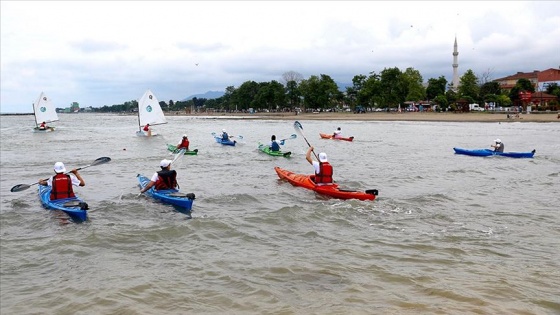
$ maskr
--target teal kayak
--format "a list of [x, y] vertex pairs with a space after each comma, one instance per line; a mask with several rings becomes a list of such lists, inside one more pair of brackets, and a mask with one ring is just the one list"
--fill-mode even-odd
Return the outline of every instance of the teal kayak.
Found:
[[[174, 153], [178, 153], [177, 146], [171, 144], [167, 144], [167, 149], [172, 152]], [[184, 155], [197, 155], [198, 151], [198, 149], [195, 149], [191, 151], [189, 150], [185, 151]]]
[[87, 213], [88, 205], [81, 198], [77, 197], [60, 199], [56, 200], [50, 200], [50, 194], [52, 189], [53, 188], [49, 186], [39, 185], [38, 191], [41, 202], [44, 207], [51, 210], [60, 210], [66, 213], [74, 222], [78, 223], [86, 221], [88, 217]]
[[285, 152], [279, 151], [272, 151], [268, 145], [263, 144], [259, 142], [258, 144], [258, 148], [260, 151], [272, 156], [277, 156], [290, 157], [291, 153], [290, 151]]
[[[189, 193], [185, 194], [176, 189], [160, 190], [155, 190], [153, 187], [148, 190], [145, 193], [151, 197], [164, 203], [176, 206], [177, 210], [184, 213], [190, 213], [192, 209], [193, 202], [195, 198], [194, 193]], [[150, 181], [150, 179], [138, 173], [137, 177], [140, 185], [143, 189]]]

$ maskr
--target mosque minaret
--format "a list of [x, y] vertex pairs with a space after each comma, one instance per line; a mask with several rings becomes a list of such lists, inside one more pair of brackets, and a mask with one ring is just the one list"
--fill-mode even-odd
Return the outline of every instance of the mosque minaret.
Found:
[[453, 68], [453, 72], [452, 87], [453, 91], [457, 92], [459, 84], [458, 65], [458, 54], [457, 40], [455, 36], [454, 46], [453, 57], [453, 65], [452, 63]]

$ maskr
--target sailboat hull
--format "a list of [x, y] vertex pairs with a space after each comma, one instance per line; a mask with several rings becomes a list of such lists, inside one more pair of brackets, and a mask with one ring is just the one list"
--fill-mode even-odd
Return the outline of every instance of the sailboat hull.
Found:
[[[137, 136], [142, 137], [148, 137], [147, 133], [143, 131], [137, 131], [136, 134]], [[152, 138], [154, 136], [158, 136], [158, 134], [153, 132], [151, 134]]]
[[36, 126], [33, 130], [34, 133], [44, 133], [51, 132], [55, 131], [55, 127], [50, 127], [46, 129], [41, 129], [37, 127]]

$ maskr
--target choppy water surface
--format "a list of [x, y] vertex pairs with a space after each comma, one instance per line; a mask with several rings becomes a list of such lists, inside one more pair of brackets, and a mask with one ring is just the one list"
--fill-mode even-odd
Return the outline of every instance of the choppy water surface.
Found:
[[[278, 166], [304, 174], [313, 171], [304, 158], [307, 145], [302, 137], [287, 141], [283, 149], [293, 152], [291, 159], [271, 157], [257, 151], [257, 141], [267, 141], [272, 133], [283, 139], [294, 133], [293, 120], [280, 121], [170, 116], [168, 125], [154, 126], [160, 137], [136, 138], [137, 120], [135, 116], [62, 114], [55, 133], [32, 134], [33, 116], [1, 116], [1, 181], [0, 314], [556, 314], [560, 313], [560, 211], [560, 123], [480, 123], [313, 121], [300, 120], [309, 143], [328, 154], [338, 182], [351, 189], [378, 189], [380, 193], [375, 202], [327, 199], [279, 180], [272, 167]], [[75, 190], [90, 204], [89, 221], [83, 224], [62, 224], [57, 215], [41, 207], [35, 187], [13, 194], [9, 189], [16, 184], [29, 184], [52, 174], [52, 164], [63, 160], [69, 168], [84, 166], [101, 156], [112, 157], [111, 163], [82, 170], [86, 185]], [[151, 175], [158, 167], [160, 159], [173, 157], [166, 151], [166, 143], [178, 143], [183, 133], [189, 134], [191, 149], [199, 148], [198, 156], [185, 156], [176, 163], [182, 191], [196, 193], [192, 219], [138, 194], [137, 174]], [[487, 148], [497, 136], [504, 141], [507, 151], [537, 151], [535, 159], [483, 158], [454, 155], [452, 147]], [[236, 148], [216, 144], [210, 134], [223, 129], [244, 139]], [[356, 139], [353, 143], [319, 139], [319, 132], [332, 132], [337, 126]]]

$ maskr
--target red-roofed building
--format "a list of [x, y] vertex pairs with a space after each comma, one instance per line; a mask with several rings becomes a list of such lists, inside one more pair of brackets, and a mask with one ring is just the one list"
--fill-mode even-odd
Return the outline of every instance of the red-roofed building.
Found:
[[531, 72], [517, 72], [516, 74], [502, 78], [496, 79], [492, 81], [498, 82], [502, 90], [506, 91], [510, 91], [516, 84], [519, 79], [526, 79], [530, 81], [536, 89], [538, 82], [538, 75], [539, 71], [537, 70]]
[[555, 83], [557, 83], [560, 87], [560, 69], [557, 69], [552, 68], [542, 71], [540, 71], [537, 76], [538, 84], [536, 91], [546, 91], [548, 84]]
[[533, 85], [535, 87], [535, 91], [542, 91], [546, 90], [547, 85], [551, 83], [556, 83], [560, 85], [560, 69], [549, 68], [549, 69], [542, 71], [535, 70], [532, 72], [517, 72], [516, 74], [509, 76], [493, 80], [494, 82], [498, 82], [502, 90], [509, 91], [513, 88], [519, 79], [526, 79], [530, 81]]

